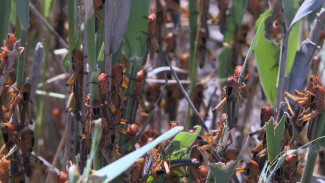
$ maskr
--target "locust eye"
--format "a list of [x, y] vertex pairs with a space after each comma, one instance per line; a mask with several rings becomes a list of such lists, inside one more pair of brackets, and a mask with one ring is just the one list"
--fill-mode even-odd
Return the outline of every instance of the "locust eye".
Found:
[[10, 34], [8, 34], [7, 36], [8, 40], [10, 38]]

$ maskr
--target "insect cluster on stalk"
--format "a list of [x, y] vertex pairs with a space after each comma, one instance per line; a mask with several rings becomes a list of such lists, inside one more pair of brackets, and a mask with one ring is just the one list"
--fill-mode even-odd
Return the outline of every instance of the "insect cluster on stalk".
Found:
[[[0, 164], [1, 170], [0, 182], [8, 182], [9, 178], [16, 181], [25, 181], [25, 176], [30, 177], [32, 173], [31, 158], [35, 160], [35, 162], [42, 163], [36, 156], [32, 154], [34, 143], [34, 132], [32, 126], [33, 122], [31, 114], [30, 104], [33, 104], [30, 98], [31, 87], [31, 83], [22, 83], [18, 89], [16, 84], [13, 84], [13, 79], [10, 75], [15, 69], [8, 68], [9, 60], [8, 52], [12, 52], [15, 44], [17, 40], [14, 34], [10, 33], [7, 36], [5, 44], [1, 49], [0, 58], [1, 62], [0, 69], [1, 77], [5, 77], [6, 87], [11, 87], [13, 91], [9, 93], [6, 89], [2, 90], [2, 95], [12, 96], [11, 101], [2, 100], [2, 112], [1, 116], [2, 122], [1, 127], [1, 131], [3, 139], [3, 143], [0, 150]], [[5, 69], [11, 69], [9, 74], [6, 77], [3, 73]], [[25, 51], [23, 47], [19, 47], [19, 52]], [[10, 168], [10, 176], [9, 173], [9, 166]]]

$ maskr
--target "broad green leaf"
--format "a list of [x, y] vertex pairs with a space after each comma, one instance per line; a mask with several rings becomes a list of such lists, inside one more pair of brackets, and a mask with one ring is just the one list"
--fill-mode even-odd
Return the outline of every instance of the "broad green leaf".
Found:
[[268, 159], [269, 161], [273, 161], [275, 159], [276, 155], [280, 153], [281, 151], [281, 145], [284, 132], [285, 128], [285, 121], [286, 115], [283, 115], [280, 121], [275, 128], [273, 123], [274, 121], [272, 117], [269, 121], [269, 122], [266, 123], [266, 135], [267, 141], [266, 139], [268, 151]]
[[279, 51], [276, 45], [271, 42], [264, 37], [264, 28], [265, 26], [263, 21], [267, 19], [271, 12], [271, 10], [268, 10], [268, 11], [261, 15], [259, 19], [256, 22], [256, 27], [259, 27], [261, 24], [260, 31], [255, 34], [260, 36], [255, 50], [255, 54], [257, 62], [257, 67], [261, 83], [265, 94], [268, 100], [272, 107], [274, 107], [276, 100], [276, 84], [278, 75], [278, 65]]
[[125, 156], [105, 167], [97, 171], [91, 175], [90, 174], [89, 180], [92, 180], [98, 182], [108, 182], [112, 180], [118, 176], [126, 170], [131, 166], [148, 151], [156, 146], [160, 143], [174, 136], [184, 129], [183, 127], [179, 126], [177, 126], [163, 134], [156, 139], [152, 142], [133, 152]]
[[6, 40], [6, 37], [8, 33], [9, 29], [9, 23], [11, 12], [11, 7], [12, 1], [10, 0], [1, 0], [2, 10], [0, 12], [0, 25], [1, 29], [0, 30], [0, 43], [2, 46], [2, 41]]
[[295, 23], [305, 16], [317, 9], [325, 3], [325, 0], [305, 0], [298, 10], [298, 11], [295, 16], [292, 22], [291, 23], [289, 28], [292, 28]]
[[149, 0], [135, 0], [137, 1], [132, 0], [131, 2], [131, 6], [130, 10], [128, 23], [125, 35], [125, 54], [127, 58], [143, 58], [145, 52], [147, 39], [147, 35], [145, 34], [147, 31], [147, 27], [148, 21], [145, 17], [149, 16], [148, 15], [149, 6], [150, 2]]
[[[167, 147], [165, 150], [165, 154], [164, 157], [160, 157], [165, 159], [172, 160], [179, 159], [189, 148], [194, 142], [199, 134], [201, 130], [201, 126], [198, 125], [194, 127], [196, 129], [195, 133], [192, 134], [187, 132], [180, 132], [171, 142]], [[171, 152], [171, 156], [169, 158], [169, 152]]]

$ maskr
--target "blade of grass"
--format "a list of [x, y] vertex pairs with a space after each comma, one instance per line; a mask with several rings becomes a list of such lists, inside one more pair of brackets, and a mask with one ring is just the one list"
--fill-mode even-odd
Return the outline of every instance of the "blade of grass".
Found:
[[11, 7], [12, 1], [2, 0], [1, 0], [2, 10], [0, 12], [0, 28], [1, 26], [0, 33], [0, 42], [2, 45], [2, 41], [5, 40], [9, 30], [9, 24], [11, 12]]
[[147, 152], [151, 149], [158, 145], [160, 143], [174, 136], [184, 129], [180, 126], [177, 126], [163, 134], [157, 138], [152, 142], [133, 152], [125, 156], [105, 167], [97, 171], [91, 175], [90, 174], [89, 180], [94, 181], [98, 181], [107, 183], [108, 182], [112, 180], [118, 176], [131, 166], [141, 157]]
[[97, 153], [99, 144], [101, 139], [102, 133], [102, 122], [101, 120], [97, 120], [95, 121], [94, 122], [94, 128], [92, 134], [91, 152], [89, 157], [88, 157], [86, 166], [83, 172], [83, 178], [87, 183], [89, 173], [90, 173], [92, 162], [94, 158]]

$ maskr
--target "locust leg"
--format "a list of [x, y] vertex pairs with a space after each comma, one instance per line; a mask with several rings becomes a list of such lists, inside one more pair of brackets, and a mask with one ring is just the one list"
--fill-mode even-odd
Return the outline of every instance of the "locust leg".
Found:
[[301, 123], [312, 119], [317, 117], [320, 113], [319, 111], [315, 112], [317, 111], [313, 111], [304, 116], [301, 116], [303, 117], [299, 119], [300, 124]]
[[214, 108], [213, 108], [212, 112], [216, 112], [220, 111], [224, 108], [227, 101], [226, 97], [224, 97], [220, 103]]

